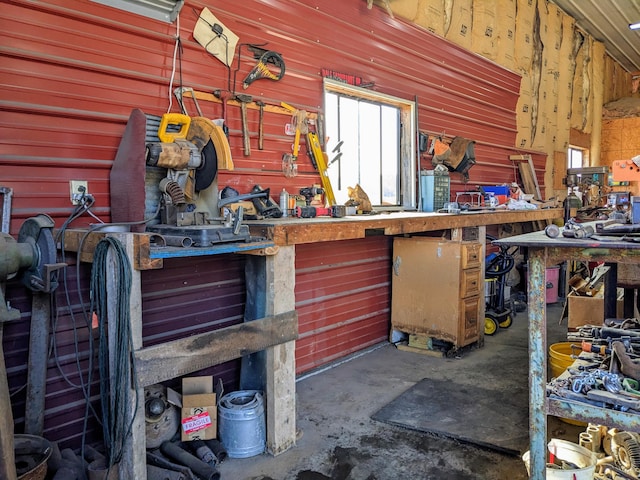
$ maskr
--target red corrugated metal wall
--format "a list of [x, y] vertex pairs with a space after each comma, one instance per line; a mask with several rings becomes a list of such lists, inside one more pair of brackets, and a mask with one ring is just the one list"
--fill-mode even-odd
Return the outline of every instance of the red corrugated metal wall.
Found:
[[299, 315], [299, 338], [296, 345], [296, 362], [298, 373], [307, 371], [384, 340], [388, 338], [390, 311], [390, 264], [392, 242], [390, 238], [378, 236], [366, 239], [299, 245], [296, 249], [296, 309]]
[[[507, 157], [515, 151], [515, 109], [519, 88], [519, 76], [399, 19], [392, 19], [380, 8], [367, 9], [365, 0], [308, 1], [304, 0], [186, 1], [180, 18], [181, 60], [175, 79], [204, 92], [235, 87], [237, 91], [276, 105], [282, 101], [314, 113], [322, 108], [322, 67], [362, 77], [378, 91], [411, 100], [418, 97], [420, 130], [475, 139], [478, 164], [470, 171], [470, 185], [512, 182], [515, 170]], [[59, 227], [70, 214], [69, 180], [87, 180], [96, 201], [93, 213], [109, 221], [109, 172], [130, 112], [134, 107], [158, 116], [167, 110], [176, 27], [84, 0], [10, 0], [3, 2], [0, 78], [0, 185], [14, 189], [11, 231], [16, 235], [24, 219], [41, 212], [51, 214]], [[303, 245], [297, 248], [296, 304], [299, 311], [301, 337], [297, 349], [299, 373], [386, 338], [388, 328], [390, 241], [381, 237], [321, 245]], [[145, 345], [240, 321], [244, 298], [243, 259], [225, 255], [217, 259], [168, 261], [165, 269], [142, 274]], [[252, 156], [243, 156], [239, 108], [230, 106], [227, 116], [236, 171], [219, 173], [220, 186], [230, 185], [245, 193], [256, 183], [278, 192], [284, 187], [290, 192], [320, 181], [301, 149], [298, 177], [286, 178], [281, 173], [281, 154], [290, 151], [292, 139], [283, 133], [288, 116], [265, 113], [265, 150], [257, 150], [258, 111], [250, 108], [248, 118], [252, 141]], [[229, 71], [194, 41], [191, 33], [199, 11], [206, 6], [245, 43], [263, 43], [284, 55], [287, 75], [280, 81], [259, 80], [243, 91], [240, 84], [256, 62], [244, 46]], [[30, 307], [27, 293], [17, 285], [9, 285], [8, 298], [23, 310], [23, 321], [7, 326], [4, 343], [12, 392], [24, 383], [28, 324]], [[70, 418], [58, 417], [58, 397], [78, 406], [83, 402], [75, 389], [66, 386], [50, 360], [46, 426], [52, 440], [77, 438], [83, 412], [68, 413]], [[66, 369], [76, 368], [72, 321], [61, 306], [58, 328]], [[218, 102], [200, 102], [206, 116], [221, 117], [222, 109]], [[80, 311], [75, 275], [71, 273], [72, 310]], [[24, 392], [14, 394], [15, 413], [19, 420], [23, 412]], [[544, 156], [533, 153], [540, 183], [543, 179]], [[224, 366], [219, 374], [233, 382], [236, 364]], [[95, 221], [86, 215], [71, 226], [84, 226]], [[86, 358], [86, 332], [79, 345], [83, 362]], [[454, 175], [454, 191], [465, 187]]]

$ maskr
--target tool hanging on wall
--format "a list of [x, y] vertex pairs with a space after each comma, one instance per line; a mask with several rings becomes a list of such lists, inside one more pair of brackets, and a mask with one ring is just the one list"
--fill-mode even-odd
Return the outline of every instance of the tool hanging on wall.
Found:
[[182, 114], [189, 115], [184, 102], [184, 93], [188, 93], [194, 104], [199, 117], [204, 117], [193, 88], [180, 86], [174, 89], [174, 94], [180, 106]]
[[303, 110], [299, 110], [284, 102], [280, 102], [282, 107], [292, 112], [292, 122], [295, 126], [294, 135], [294, 141], [292, 149], [293, 154], [284, 154], [282, 158], [283, 164], [283, 172], [286, 177], [291, 177], [296, 176], [298, 171], [297, 160], [299, 152], [301, 134], [305, 134], [308, 132], [307, 117], [307, 112]]
[[265, 103], [260, 100], [255, 100], [254, 102], [259, 108], [259, 127], [258, 150], [264, 150], [264, 111]]
[[250, 148], [250, 142], [248, 126], [247, 119], [247, 103], [252, 102], [252, 97], [248, 95], [244, 94], [236, 94], [235, 99], [240, 103], [241, 113], [242, 128], [243, 138], [243, 150], [244, 156], [250, 156], [251, 153]]
[[224, 133], [227, 138], [229, 137], [229, 130], [226, 122], [227, 116], [227, 102], [230, 97], [231, 99], [231, 93], [227, 90], [228, 91], [217, 89], [212, 92], [215, 97], [221, 100], [222, 106], [222, 114], [223, 124], [222, 128]]
[[314, 160], [321, 178], [322, 185], [325, 191], [326, 199], [329, 205], [336, 205], [336, 199], [327, 171], [327, 161], [326, 154], [322, 150], [317, 134], [313, 132], [307, 132], [307, 144], [309, 152]]
[[[268, 79], [274, 81], [278, 81], [282, 79], [285, 73], [285, 64], [281, 55], [274, 51], [267, 51], [261, 55], [257, 64], [256, 65], [245, 78], [243, 82], [243, 89], [247, 89], [251, 83], [257, 80], [264, 79]], [[275, 72], [270, 69], [269, 64], [273, 65], [278, 70]]]

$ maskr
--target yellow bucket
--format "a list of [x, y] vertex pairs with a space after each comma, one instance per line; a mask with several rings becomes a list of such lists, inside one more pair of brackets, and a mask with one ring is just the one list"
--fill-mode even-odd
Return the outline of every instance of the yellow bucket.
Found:
[[[552, 377], [559, 377], [566, 369], [572, 365], [575, 360], [570, 357], [573, 352], [571, 348], [572, 342], [561, 342], [550, 345], [549, 350], [549, 361]], [[573, 425], [582, 426], [586, 426], [586, 423], [575, 420], [562, 418], [558, 417], [564, 422]]]

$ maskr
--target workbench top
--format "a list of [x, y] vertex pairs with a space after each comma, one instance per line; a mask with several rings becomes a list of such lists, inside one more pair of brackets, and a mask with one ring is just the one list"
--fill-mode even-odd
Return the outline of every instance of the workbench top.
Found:
[[291, 217], [251, 221], [247, 221], [252, 235], [265, 237], [280, 246], [362, 238], [373, 235], [398, 235], [467, 227], [552, 220], [563, 217], [563, 210], [559, 208], [524, 210], [487, 210], [473, 211], [456, 214], [419, 212], [402, 212], [380, 213], [372, 215], [357, 215], [340, 218], [325, 217], [307, 218], [299, 218]]
[[[141, 270], [158, 269], [163, 268], [163, 260], [168, 258], [189, 257], [227, 253], [239, 253], [263, 255], [275, 255], [279, 247], [300, 244], [363, 238], [374, 235], [400, 235], [467, 227], [552, 220], [563, 216], [562, 208], [548, 209], [519, 211], [513, 210], [478, 211], [456, 214], [416, 212], [399, 212], [349, 216], [342, 218], [323, 217], [311, 218], [300, 218], [290, 217], [275, 219], [246, 221], [252, 236], [261, 239], [257, 242], [223, 243], [206, 247], [156, 247], [152, 241], [153, 233], [121, 233], [116, 235], [134, 235], [134, 268]], [[103, 232], [74, 229], [67, 229], [65, 233], [65, 251], [80, 252], [80, 261], [92, 262], [95, 246], [107, 233]]]

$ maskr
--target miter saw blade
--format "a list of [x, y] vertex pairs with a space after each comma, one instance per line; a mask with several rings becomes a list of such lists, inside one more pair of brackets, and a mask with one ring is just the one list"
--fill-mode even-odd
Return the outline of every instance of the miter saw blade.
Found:
[[198, 192], [206, 189], [212, 184], [217, 175], [218, 165], [217, 153], [213, 143], [210, 139], [202, 149], [201, 156], [202, 161], [200, 167], [195, 170], [195, 191]]

